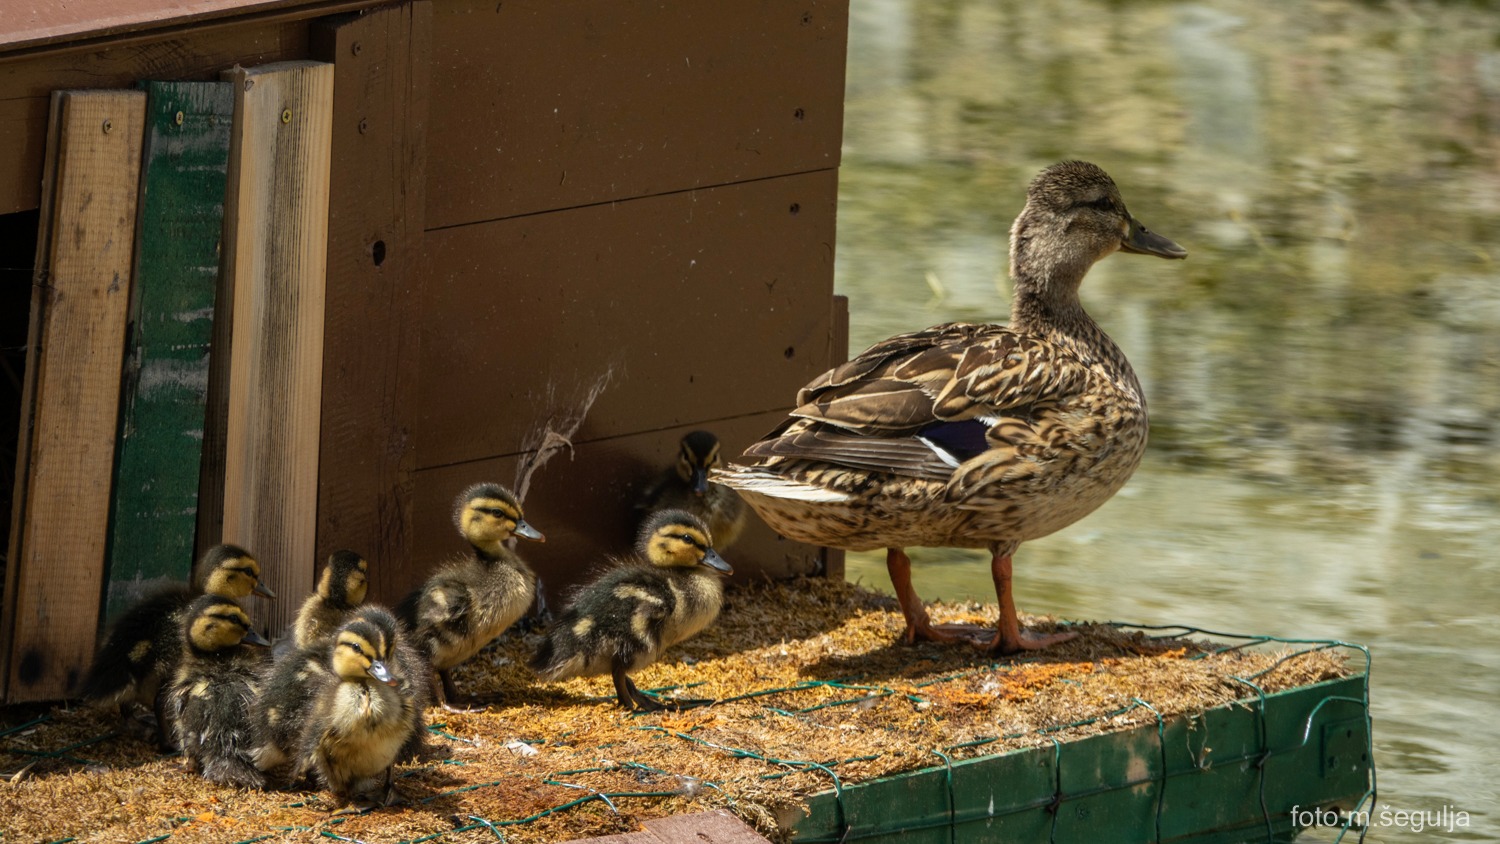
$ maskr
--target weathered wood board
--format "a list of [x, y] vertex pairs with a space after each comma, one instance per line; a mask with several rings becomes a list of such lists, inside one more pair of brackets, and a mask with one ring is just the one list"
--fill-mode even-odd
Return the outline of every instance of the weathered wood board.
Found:
[[424, 197], [428, 58], [430, 53], [431, 3], [423, 0], [332, 20], [313, 29], [314, 53], [335, 65], [334, 121], [331, 192], [337, 199], [330, 212], [318, 503], [317, 560], [341, 548], [356, 550], [370, 560], [377, 593], [381, 577], [409, 558], [420, 321], [425, 274], [420, 262]]
[[[243, 545], [260, 560], [265, 581], [276, 591], [298, 596], [313, 588], [317, 510], [317, 478], [321, 400], [334, 68], [331, 64], [303, 61], [235, 69], [224, 74], [235, 94], [235, 118], [228, 183], [225, 275], [233, 291], [225, 451], [222, 541]], [[291, 622], [298, 606], [295, 599], [275, 604], [268, 627], [277, 630]]]
[[129, 299], [145, 99], [140, 91], [60, 91], [54, 95], [33, 311], [28, 372], [22, 411], [24, 419], [6, 593], [8, 633], [5, 699], [12, 702], [63, 698], [91, 656], [100, 605], [123, 347]]
[[219, 275], [225, 187], [234, 96], [228, 82], [155, 82], [147, 85], [147, 116], [136, 245], [135, 282], [126, 355], [110, 534], [105, 614], [109, 618], [136, 602], [144, 592], [163, 582], [188, 580], [194, 559], [199, 477], [204, 434], [210, 348]]

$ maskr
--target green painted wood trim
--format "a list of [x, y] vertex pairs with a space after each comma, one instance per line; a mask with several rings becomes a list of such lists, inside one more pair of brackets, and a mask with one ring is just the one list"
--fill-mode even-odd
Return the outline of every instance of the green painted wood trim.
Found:
[[227, 167], [234, 95], [228, 82], [147, 83], [148, 109], [137, 233], [136, 283], [128, 339], [106, 580], [105, 615], [111, 618], [158, 582], [187, 580], [192, 568], [211, 338], [219, 273]]
[[1175, 844], [1292, 839], [1290, 809], [1339, 803], [1350, 809], [1367, 793], [1370, 779], [1368, 702], [1364, 676], [1358, 675], [1267, 695], [1262, 709], [1256, 699], [1131, 729], [957, 762], [843, 787], [841, 799], [831, 790], [809, 797], [809, 815], [795, 828], [794, 841], [932, 842], [995, 840], [1010, 842], [1088, 841], [1099, 842], [1156, 840]]

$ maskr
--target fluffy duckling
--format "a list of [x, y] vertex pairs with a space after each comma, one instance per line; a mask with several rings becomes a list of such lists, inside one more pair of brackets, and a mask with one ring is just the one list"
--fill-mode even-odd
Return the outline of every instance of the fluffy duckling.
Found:
[[304, 601], [293, 624], [291, 639], [297, 649], [309, 647], [333, 635], [354, 609], [364, 602], [368, 589], [368, 562], [358, 553], [348, 550], [340, 550], [331, 555], [323, 569], [315, 592]]
[[544, 542], [544, 536], [524, 520], [521, 505], [510, 490], [489, 482], [468, 487], [456, 500], [455, 522], [472, 551], [444, 565], [419, 588], [404, 599], [396, 610], [436, 673], [441, 686], [433, 689], [440, 704], [451, 711], [470, 711], [456, 704], [459, 698], [451, 677], [451, 669], [467, 660], [528, 611], [536, 596], [536, 575], [523, 560], [503, 544], [513, 536]]
[[400, 677], [400, 628], [394, 616], [381, 608], [369, 608], [349, 620], [337, 631], [328, 658], [327, 672], [317, 677], [309, 715], [302, 733], [298, 768], [311, 771], [342, 805], [358, 800], [383, 805], [393, 798], [392, 767], [409, 747], [421, 725], [421, 701], [417, 692], [427, 678]]
[[611, 674], [620, 705], [627, 709], [658, 710], [666, 707], [638, 690], [628, 675], [654, 662], [667, 647], [691, 637], [714, 621], [722, 607], [723, 591], [720, 575], [732, 573], [731, 567], [714, 551], [710, 532], [700, 518], [681, 510], [653, 513], [641, 531], [637, 552], [577, 593], [572, 605], [552, 627], [530, 665], [545, 680]]
[[716, 548], [725, 549], [738, 539], [747, 521], [746, 506], [735, 490], [707, 480], [709, 472], [720, 466], [720, 441], [711, 431], [699, 430], [685, 435], [681, 440], [676, 461], [648, 491], [642, 506], [648, 513], [660, 510], [680, 509], [699, 517], [705, 524], [714, 538]]
[[212, 782], [241, 787], [263, 787], [264, 777], [251, 762], [254, 728], [249, 712], [258, 692], [257, 676], [266, 652], [249, 646], [266, 646], [270, 643], [252, 628], [249, 617], [235, 601], [215, 595], [205, 595], [193, 601], [188, 610], [183, 633], [184, 651], [174, 677], [165, 694], [167, 710], [171, 713], [176, 740], [191, 768]]
[[[340, 681], [332, 668], [335, 636], [331, 635], [309, 646], [279, 656], [265, 673], [260, 696], [254, 708], [254, 719], [259, 730], [259, 743], [253, 754], [256, 766], [276, 780], [290, 785], [311, 767], [305, 758], [299, 763], [308, 721], [320, 694]], [[391, 644], [388, 657], [382, 660], [403, 701], [411, 701], [412, 733], [398, 756], [398, 761], [416, 757], [423, 747], [425, 732], [423, 712], [429, 701], [428, 669], [424, 659], [405, 636], [389, 610], [377, 605], [367, 605], [351, 612], [343, 625], [333, 631], [336, 636], [344, 626], [360, 621], [374, 626]]]
[[158, 744], [164, 749], [171, 749], [171, 728], [163, 708], [162, 687], [173, 678], [184, 647], [183, 632], [190, 605], [200, 595], [208, 594], [238, 600], [253, 594], [274, 599], [274, 593], [260, 581], [261, 570], [255, 558], [239, 546], [223, 544], [212, 547], [195, 565], [191, 584], [167, 584], [128, 609], [112, 624], [79, 690], [87, 700], [120, 706], [125, 717], [125, 708], [135, 704], [155, 712]]

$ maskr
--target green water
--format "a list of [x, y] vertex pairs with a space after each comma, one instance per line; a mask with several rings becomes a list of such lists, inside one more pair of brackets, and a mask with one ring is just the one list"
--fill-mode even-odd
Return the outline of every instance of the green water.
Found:
[[[1084, 284], [1084, 303], [1132, 359], [1149, 394], [1153, 435], [1147, 460], [1123, 492], [1097, 513], [1056, 535], [1023, 546], [1016, 558], [1018, 603], [1024, 611], [1365, 643], [1371, 647], [1379, 810], [1468, 812], [1468, 828], [1415, 830], [1410, 823], [1374, 827], [1367, 841], [1500, 840], [1500, 560], [1500, 266], [1500, 11], [1478, 3], [1213, 3], [962, 0], [853, 0], [836, 284], [850, 298], [853, 350], [890, 334], [952, 319], [1004, 321], [1008, 304], [1005, 233], [1035, 172], [1060, 158], [1088, 158], [1113, 174], [1135, 216], [1191, 251], [1186, 263], [1119, 254], [1098, 265]], [[994, 599], [987, 564], [967, 551], [917, 552], [916, 588], [925, 597]], [[850, 555], [849, 576], [889, 590], [881, 554]]]

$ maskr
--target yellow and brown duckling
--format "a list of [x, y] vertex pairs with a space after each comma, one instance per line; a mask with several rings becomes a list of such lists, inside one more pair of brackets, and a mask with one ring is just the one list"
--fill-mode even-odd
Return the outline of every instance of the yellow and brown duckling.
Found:
[[315, 677], [308, 716], [301, 735], [297, 768], [312, 772], [339, 802], [384, 805], [393, 799], [392, 766], [417, 742], [422, 723], [423, 688], [428, 678], [403, 676], [402, 669], [418, 667], [402, 663], [400, 627], [394, 616], [382, 608], [369, 606], [355, 615], [337, 630], [328, 658], [327, 671]]
[[613, 679], [619, 704], [627, 709], [657, 710], [665, 706], [638, 690], [628, 675], [655, 662], [665, 649], [698, 633], [717, 618], [723, 603], [722, 575], [731, 573], [731, 568], [714, 550], [711, 534], [701, 519], [685, 511], [673, 510], [654, 513], [642, 528], [636, 552], [597, 579], [578, 590], [571, 605], [553, 625], [530, 665], [543, 679], [555, 681], [572, 677], [609, 674]]
[[252, 761], [256, 730], [250, 712], [258, 693], [258, 679], [269, 642], [252, 628], [249, 617], [235, 601], [212, 594], [197, 598], [188, 608], [183, 634], [184, 652], [164, 696], [176, 739], [191, 769], [212, 782], [241, 787], [262, 787], [265, 779]]
[[1026, 204], [1011, 228], [1010, 253], [1014, 287], [1010, 325], [952, 323], [891, 337], [812, 381], [801, 390], [788, 420], [744, 452], [754, 465], [728, 467], [714, 479], [736, 489], [774, 530], [798, 541], [852, 550], [887, 549], [888, 568], [907, 623], [905, 640], [969, 640], [961, 629], [934, 627], [911, 584], [907, 546], [988, 547], [1000, 610], [999, 629], [975, 642], [992, 652], [1011, 653], [1061, 642], [1072, 635], [1033, 636], [1021, 632], [1011, 592], [1012, 556], [1021, 542], [1054, 533], [1095, 510], [1125, 484], [1143, 458], [1148, 428], [1146, 402], [1139, 380], [1122, 351], [1084, 310], [1077, 291], [1091, 266], [1117, 251], [1183, 259], [1188, 253], [1169, 239], [1150, 232], [1128, 212], [1115, 182], [1094, 164], [1070, 160], [1044, 169], [1029, 185]]
[[[335, 654], [334, 636], [319, 639], [310, 646], [280, 654], [266, 671], [253, 715], [259, 731], [257, 748], [253, 754], [256, 766], [278, 783], [291, 785], [312, 767], [303, 750], [311, 713], [320, 696], [339, 681], [332, 665]], [[423, 711], [428, 704], [430, 684], [426, 662], [386, 607], [367, 605], [352, 611], [335, 633], [358, 620], [370, 624], [389, 645], [382, 661], [403, 701], [410, 701], [411, 734], [398, 757], [398, 761], [416, 757], [424, 746], [425, 726]]]
[[274, 599], [274, 593], [260, 581], [260, 566], [252, 555], [236, 545], [222, 544], [209, 549], [195, 565], [191, 584], [166, 584], [127, 610], [112, 624], [79, 690], [87, 700], [122, 706], [122, 716], [129, 704], [137, 704], [155, 713], [158, 744], [170, 749], [171, 726], [161, 703], [163, 686], [171, 681], [184, 650], [183, 631], [189, 608], [196, 597], [206, 594], [237, 600], [253, 594]]
[[542, 542], [545, 536], [525, 521], [520, 503], [508, 489], [490, 482], [470, 486], [457, 498], [454, 521], [472, 550], [444, 565], [398, 606], [397, 613], [436, 674], [441, 685], [433, 691], [444, 708], [463, 712], [450, 670], [471, 657], [520, 618], [534, 604], [537, 576], [520, 557], [504, 545], [512, 536]]
[[683, 510], [700, 518], [711, 532], [717, 549], [726, 549], [735, 542], [744, 529], [748, 516], [745, 505], [734, 489], [709, 481], [709, 472], [720, 466], [720, 442], [712, 432], [700, 430], [689, 433], [681, 439], [676, 460], [645, 494], [642, 508], [649, 515], [653, 511], [676, 509]]
[[296, 648], [307, 648], [332, 636], [355, 609], [364, 603], [368, 589], [368, 563], [359, 553], [348, 550], [340, 550], [331, 555], [321, 573], [315, 592], [304, 601], [292, 626], [292, 641]]

